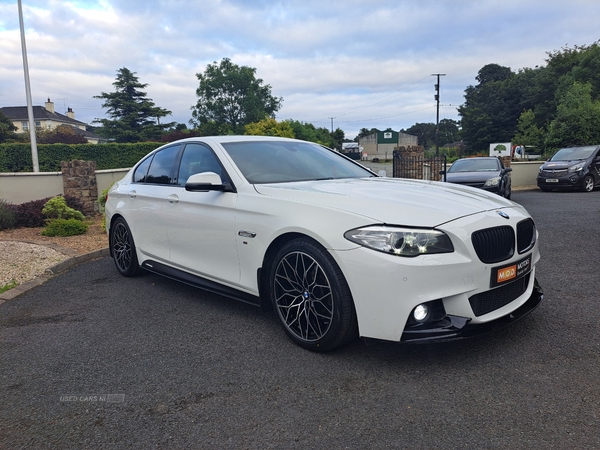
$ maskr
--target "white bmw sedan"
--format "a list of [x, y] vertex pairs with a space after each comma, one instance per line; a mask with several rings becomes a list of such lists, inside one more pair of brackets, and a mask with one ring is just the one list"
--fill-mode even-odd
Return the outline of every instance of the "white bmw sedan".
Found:
[[527, 211], [518, 204], [481, 190], [445, 183], [380, 177], [336, 152], [313, 143], [283, 138], [248, 136], [223, 136], [186, 139], [162, 146], [146, 156], [110, 189], [105, 207], [111, 254], [120, 274], [131, 277], [146, 270], [275, 311], [284, 330], [294, 342], [309, 350], [326, 351], [341, 346], [359, 336], [392, 341], [417, 342], [456, 339], [495, 330], [530, 313], [544, 297], [534, 275], [539, 256], [536, 226]]

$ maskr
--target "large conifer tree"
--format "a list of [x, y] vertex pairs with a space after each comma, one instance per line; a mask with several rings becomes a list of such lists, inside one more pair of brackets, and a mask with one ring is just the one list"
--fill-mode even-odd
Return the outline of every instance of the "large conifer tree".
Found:
[[107, 138], [113, 139], [118, 142], [133, 142], [159, 140], [161, 135], [164, 130], [171, 127], [175, 123], [160, 123], [160, 119], [171, 114], [171, 111], [156, 106], [143, 90], [149, 85], [141, 83], [135, 73], [126, 68], [122, 68], [117, 71], [116, 80], [113, 84], [115, 91], [111, 93], [102, 92], [100, 95], [93, 97], [105, 100], [101, 107], [106, 109], [110, 119], [96, 119], [94, 123], [100, 123], [103, 128], [96, 129], [97, 133]]

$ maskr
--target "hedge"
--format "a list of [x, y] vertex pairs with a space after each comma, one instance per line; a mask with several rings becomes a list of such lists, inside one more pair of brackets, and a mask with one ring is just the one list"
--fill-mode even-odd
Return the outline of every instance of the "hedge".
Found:
[[[61, 170], [61, 161], [82, 160], [96, 162], [98, 170], [126, 168], [131, 167], [147, 154], [162, 145], [162, 143], [145, 142], [140, 143], [76, 144], [38, 144], [38, 160], [40, 172], [57, 172]], [[30, 143], [8, 143], [0, 145], [0, 172], [4, 173], [11, 172], [33, 172], [31, 149]]]

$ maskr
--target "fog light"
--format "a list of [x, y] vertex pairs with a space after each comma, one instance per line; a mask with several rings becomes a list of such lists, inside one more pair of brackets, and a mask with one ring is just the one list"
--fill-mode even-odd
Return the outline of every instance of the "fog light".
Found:
[[426, 320], [429, 314], [429, 309], [427, 305], [425, 304], [421, 304], [416, 307], [413, 311], [413, 315], [414, 319], [418, 322], [422, 322]]

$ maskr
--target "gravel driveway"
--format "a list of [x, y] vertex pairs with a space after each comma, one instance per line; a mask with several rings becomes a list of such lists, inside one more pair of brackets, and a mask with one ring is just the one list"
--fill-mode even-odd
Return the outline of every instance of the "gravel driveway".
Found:
[[178, 449], [209, 448], [354, 449], [377, 448], [452, 449], [460, 448], [521, 449], [600, 449], [600, 311], [596, 286], [600, 253], [600, 193], [514, 192], [514, 200], [527, 206], [540, 229], [542, 260], [537, 275], [547, 296], [535, 313], [508, 329], [480, 338], [442, 344], [411, 346], [359, 340], [333, 353], [315, 354], [298, 348], [285, 337], [273, 314], [149, 274], [131, 280], [120, 277], [109, 258], [85, 263], [0, 306], [0, 448], [104, 448], [108, 449], [143, 448]]

